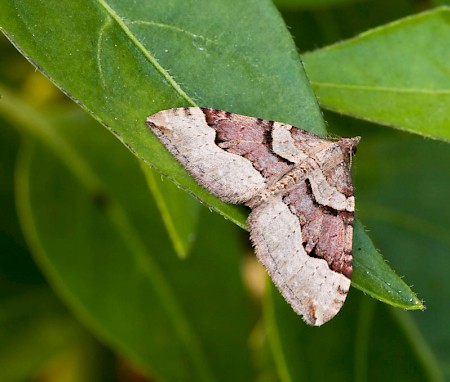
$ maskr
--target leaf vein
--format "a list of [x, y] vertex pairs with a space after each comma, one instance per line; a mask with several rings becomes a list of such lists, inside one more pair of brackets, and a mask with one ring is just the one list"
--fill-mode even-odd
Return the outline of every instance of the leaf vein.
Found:
[[125, 34], [135, 45], [147, 59], [154, 67], [175, 90], [176, 92], [190, 104], [193, 106], [197, 106], [193, 99], [187, 95], [187, 94], [181, 87], [173, 77], [169, 74], [167, 70], [160, 65], [156, 58], [150, 54], [150, 53], [143, 45], [135, 36], [130, 30], [122, 18], [103, 0], [97, 0], [99, 4], [103, 7], [113, 20], [118, 24]]
[[342, 89], [355, 90], [383, 92], [402, 93], [409, 93], [411, 94], [418, 93], [430, 95], [450, 95], [450, 89], [431, 89], [409, 88], [401, 88], [381, 86], [360, 85], [350, 84], [342, 84], [329, 82], [311, 81], [312, 86], [322, 87]]

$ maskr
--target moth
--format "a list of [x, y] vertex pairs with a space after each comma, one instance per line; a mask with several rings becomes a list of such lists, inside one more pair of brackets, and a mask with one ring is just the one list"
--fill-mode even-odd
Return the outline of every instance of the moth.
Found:
[[287, 124], [244, 116], [214, 109], [193, 107], [165, 110], [148, 117], [147, 124], [151, 130], [199, 184], [224, 201], [237, 204], [243, 203], [252, 209], [247, 221], [257, 257], [264, 266], [285, 299], [307, 324], [319, 326], [334, 317], [342, 307], [348, 293], [352, 271], [352, 243], [354, 212], [354, 197], [350, 171], [352, 158], [360, 137], [332, 140], [324, 138]]

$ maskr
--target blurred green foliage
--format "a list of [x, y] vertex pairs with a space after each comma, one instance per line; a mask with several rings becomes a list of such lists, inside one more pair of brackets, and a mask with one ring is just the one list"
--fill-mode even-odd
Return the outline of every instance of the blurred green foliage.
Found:
[[[341, 314], [320, 329], [307, 327], [270, 285], [264, 283], [263, 271], [254, 258], [245, 232], [210, 211], [143, 163], [151, 163], [223, 215], [242, 227], [247, 211], [221, 203], [199, 188], [151, 137], [143, 125], [146, 116], [161, 109], [195, 103], [292, 123], [322, 133], [325, 127], [286, 28], [269, 1], [139, 2], [116, 1], [36, 2], [33, 6], [5, 0], [0, 5], [0, 28], [42, 69], [120, 140], [67, 98], [25, 60], [4, 37], [0, 44], [0, 381], [48, 380], [69, 381], [153, 380], [160, 381], [215, 380], [305, 381], [344, 380], [440, 381], [450, 378], [450, 333], [448, 326], [450, 284], [446, 278], [450, 264], [449, 160], [450, 110], [446, 102], [450, 93], [449, 9], [443, 8], [416, 15], [438, 3], [421, 1], [281, 0], [276, 2], [290, 31], [305, 61], [306, 71], [322, 106], [356, 116], [358, 120], [325, 111], [328, 132], [343, 136], [362, 135], [354, 165], [358, 217], [367, 227], [376, 246], [426, 303], [426, 312], [406, 312], [383, 304], [352, 288]], [[341, 45], [319, 49], [375, 27], [380, 29]], [[148, 27], [155, 31], [168, 21], [180, 28], [162, 28], [164, 33], [145, 34]], [[374, 97], [373, 89], [393, 89], [391, 97]], [[155, 59], [144, 54], [149, 46], [156, 48]], [[129, 35], [124, 34], [120, 22], [129, 27]], [[355, 84], [369, 91], [355, 93]], [[402, 94], [414, 92], [414, 97], [407, 99]], [[61, 64], [70, 57], [73, 66]], [[383, 126], [394, 125], [398, 131]]]

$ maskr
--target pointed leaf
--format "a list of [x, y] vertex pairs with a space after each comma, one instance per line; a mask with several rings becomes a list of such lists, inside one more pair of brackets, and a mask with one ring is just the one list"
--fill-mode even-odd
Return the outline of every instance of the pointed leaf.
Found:
[[366, 32], [355, 38], [303, 55], [305, 67], [321, 105], [325, 108], [366, 120], [395, 127], [399, 129], [438, 139], [450, 140], [450, 78], [448, 74], [450, 70], [450, 7], [442, 7], [434, 10], [402, 19]]

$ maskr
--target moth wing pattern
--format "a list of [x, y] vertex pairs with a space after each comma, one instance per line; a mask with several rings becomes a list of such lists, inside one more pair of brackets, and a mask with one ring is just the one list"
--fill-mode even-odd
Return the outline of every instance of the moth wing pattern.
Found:
[[149, 117], [147, 121], [148, 126], [168, 149], [197, 181], [201, 185], [226, 202], [246, 204], [253, 209], [247, 221], [257, 257], [264, 266], [283, 296], [292, 307], [308, 324], [318, 326], [333, 318], [343, 305], [350, 286], [352, 267], [352, 245], [354, 205], [353, 189], [350, 174], [351, 158], [360, 138], [343, 138], [337, 141], [326, 139], [287, 124], [248, 117], [208, 108], [181, 108], [162, 111]]
[[350, 172], [351, 158], [359, 141], [359, 137], [334, 141], [322, 138], [288, 125], [275, 123], [272, 135], [272, 148], [279, 156], [296, 163], [295, 167], [278, 181], [284, 186], [292, 177], [298, 177], [286, 187], [280, 189], [274, 198], [256, 207], [249, 216], [249, 224], [257, 256], [266, 268], [283, 296], [308, 324], [319, 326], [333, 318], [339, 311], [345, 301], [350, 285], [352, 270], [352, 246], [354, 211], [354, 198]]
[[208, 126], [201, 108], [177, 108], [159, 112], [147, 118], [147, 125], [166, 147], [194, 178], [200, 184], [214, 195], [227, 202], [234, 203], [244, 203], [263, 190], [266, 186], [263, 176], [254, 168], [250, 162], [241, 156], [226, 152], [215, 144], [216, 135], [215, 130]]
[[302, 233], [299, 220], [289, 209], [287, 205], [282, 201], [281, 196], [269, 203], [262, 204], [251, 211], [248, 221], [252, 240], [255, 244], [257, 257], [267, 270], [273, 281], [285, 299], [292, 307], [295, 312], [302, 316], [308, 324], [319, 326], [333, 318], [343, 305], [350, 286], [350, 279], [340, 273], [331, 271], [326, 262], [322, 259], [309, 256], [302, 245]]

